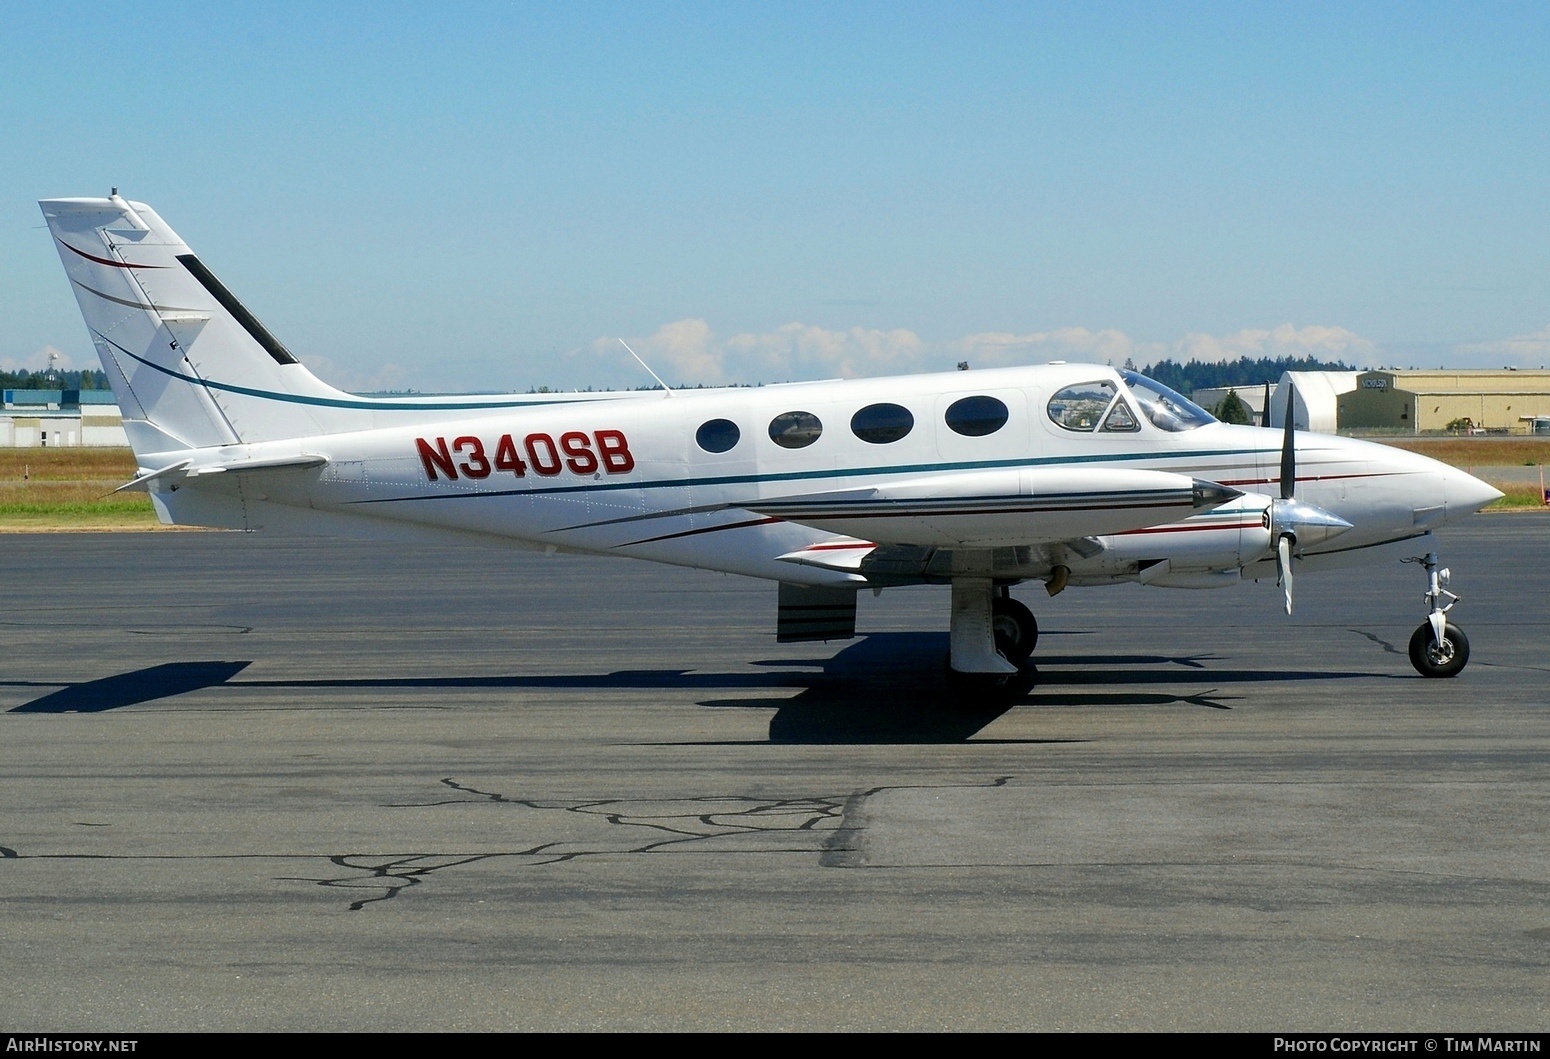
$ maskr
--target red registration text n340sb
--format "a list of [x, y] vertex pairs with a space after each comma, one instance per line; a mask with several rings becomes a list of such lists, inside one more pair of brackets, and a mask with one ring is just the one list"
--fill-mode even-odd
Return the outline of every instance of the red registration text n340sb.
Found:
[[514, 435], [504, 433], [492, 447], [476, 436], [466, 435], [453, 438], [416, 439], [417, 448], [429, 480], [466, 478], [484, 479], [497, 472], [507, 472], [521, 478], [530, 470], [539, 476], [552, 477], [567, 469], [575, 474], [624, 474], [634, 469], [635, 462], [624, 433], [617, 430], [597, 430], [591, 436], [578, 430], [562, 433], [557, 440], [548, 433], [529, 433], [518, 443]]

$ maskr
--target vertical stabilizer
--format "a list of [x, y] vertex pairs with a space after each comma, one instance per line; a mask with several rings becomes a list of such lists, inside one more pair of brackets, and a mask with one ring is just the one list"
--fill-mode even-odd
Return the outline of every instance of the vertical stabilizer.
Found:
[[137, 454], [285, 439], [353, 428], [361, 417], [348, 411], [360, 402], [318, 380], [259, 322], [152, 209], [114, 195], [108, 198], [43, 200], [40, 204], [90, 333], [125, 418], [126, 431]]

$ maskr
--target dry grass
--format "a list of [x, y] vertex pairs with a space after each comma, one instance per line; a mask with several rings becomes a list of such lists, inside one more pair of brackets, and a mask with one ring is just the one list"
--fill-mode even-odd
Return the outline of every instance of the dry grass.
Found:
[[136, 470], [136, 460], [129, 448], [7, 448], [0, 450], [0, 483], [21, 482], [25, 475], [32, 481], [83, 481], [112, 480], [113, 488], [134, 477]]
[[113, 493], [114, 489], [135, 476], [136, 462], [128, 448], [66, 448], [62, 449], [0, 449], [0, 530], [121, 529], [151, 529], [160, 525], [148, 496], [141, 492]]
[[1482, 510], [1488, 511], [1507, 509], [1542, 509], [1546, 507], [1537, 484], [1526, 485], [1510, 484], [1496, 484], [1495, 487], [1505, 493], [1504, 497]]
[[130, 526], [137, 528], [153, 528], [159, 524], [149, 497], [143, 492], [112, 493], [122, 480], [64, 482], [33, 481], [24, 483], [0, 482], [0, 529], [51, 527], [56, 524], [79, 524], [99, 528]]

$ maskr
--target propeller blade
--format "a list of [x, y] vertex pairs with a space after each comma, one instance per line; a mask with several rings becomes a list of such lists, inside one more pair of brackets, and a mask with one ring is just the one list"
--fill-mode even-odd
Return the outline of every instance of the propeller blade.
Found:
[[1293, 582], [1291, 549], [1292, 539], [1288, 535], [1283, 535], [1277, 541], [1277, 559], [1278, 583], [1284, 588], [1285, 596], [1285, 608], [1287, 615], [1291, 615], [1293, 607]]
[[1284, 434], [1280, 473], [1280, 495], [1282, 499], [1292, 499], [1295, 492], [1295, 456], [1293, 402], [1296, 387], [1289, 380], [1284, 421]]

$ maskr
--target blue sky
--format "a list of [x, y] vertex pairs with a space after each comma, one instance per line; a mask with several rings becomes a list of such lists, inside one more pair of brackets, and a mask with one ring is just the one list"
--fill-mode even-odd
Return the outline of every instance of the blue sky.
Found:
[[283, 341], [328, 380], [351, 388], [484, 389], [639, 384], [646, 378], [613, 339], [622, 335], [671, 381], [756, 382], [1086, 358], [1109, 360], [1308, 353], [1367, 364], [1492, 366], [1550, 363], [1550, 5], [542, 4], [7, 4], [0, 13], [0, 367], [39, 366], [53, 348], [78, 367], [96, 362], [34, 200], [109, 191], [150, 203]]

